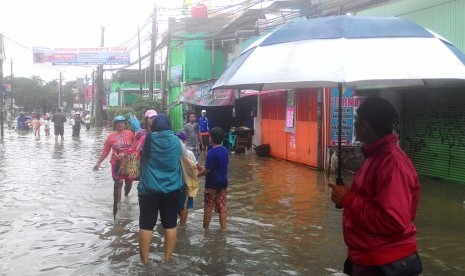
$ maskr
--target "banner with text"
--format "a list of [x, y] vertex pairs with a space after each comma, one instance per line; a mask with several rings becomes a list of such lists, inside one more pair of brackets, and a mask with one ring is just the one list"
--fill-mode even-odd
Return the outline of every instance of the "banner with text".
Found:
[[[350, 87], [345, 87], [345, 91], [343, 91], [342, 106], [342, 130], [341, 135], [342, 137], [341, 142], [342, 146], [351, 146], [354, 141], [354, 117], [355, 111], [358, 107], [364, 101], [365, 97], [356, 96], [355, 88]], [[338, 146], [338, 117], [339, 103], [338, 88], [331, 88], [331, 146]]]
[[190, 84], [186, 85], [183, 90], [179, 98], [179, 102], [183, 102], [203, 106], [226, 106], [234, 104], [235, 96], [238, 90], [232, 89], [218, 89], [210, 90], [215, 81], [206, 81], [200, 83]]
[[107, 47], [85, 48], [58, 48], [52, 49], [40, 47], [33, 47], [33, 63], [52, 63], [52, 65], [125, 65], [130, 64], [130, 53], [127, 47]]

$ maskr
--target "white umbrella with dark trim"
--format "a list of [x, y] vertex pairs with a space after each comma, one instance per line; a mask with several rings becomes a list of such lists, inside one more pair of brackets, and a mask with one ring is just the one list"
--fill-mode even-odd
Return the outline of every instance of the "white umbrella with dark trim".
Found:
[[[293, 22], [277, 29], [258, 40], [246, 49], [242, 53], [224, 72], [212, 88], [229, 88], [258, 90], [289, 89], [316, 87], [339, 87], [339, 100], [342, 99], [342, 86], [371, 87], [422, 87], [450, 85], [465, 85], [465, 55], [447, 40], [416, 24], [401, 18], [388, 17], [332, 16]], [[337, 184], [342, 184], [341, 171], [341, 149], [339, 144], [338, 156], [339, 160]], [[341, 109], [339, 109], [339, 142], [341, 138]]]

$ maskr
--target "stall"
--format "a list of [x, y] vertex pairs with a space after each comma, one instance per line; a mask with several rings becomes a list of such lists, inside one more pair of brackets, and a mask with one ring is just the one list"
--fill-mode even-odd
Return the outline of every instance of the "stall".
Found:
[[250, 150], [252, 146], [252, 140], [253, 132], [251, 128], [244, 126], [240, 126], [242, 127], [232, 127], [230, 133], [230, 135], [234, 135], [235, 137], [235, 152], [238, 153], [245, 153], [245, 149]]

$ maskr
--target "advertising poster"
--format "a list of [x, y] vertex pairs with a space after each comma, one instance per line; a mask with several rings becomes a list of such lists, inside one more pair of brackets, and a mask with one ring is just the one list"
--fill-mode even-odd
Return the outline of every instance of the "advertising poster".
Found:
[[[345, 87], [345, 91], [343, 91], [342, 106], [342, 137], [341, 142], [342, 146], [351, 146], [354, 141], [354, 117], [355, 111], [358, 107], [363, 102], [365, 98], [356, 95], [355, 88], [351, 87]], [[332, 146], [338, 146], [338, 117], [339, 103], [338, 88], [332, 88], [331, 91], [331, 135], [330, 137]]]
[[130, 53], [127, 47], [107, 47], [85, 48], [58, 48], [52, 49], [41, 47], [33, 47], [33, 63], [50, 63], [54, 65], [126, 65], [130, 64]]
[[210, 90], [215, 81], [207, 81], [202, 83], [190, 84], [185, 86], [179, 98], [180, 102], [188, 103], [196, 105], [207, 106], [226, 106], [234, 104], [236, 89], [218, 89]]
[[172, 87], [176, 87], [181, 86], [181, 84], [183, 77], [183, 72], [182, 65], [177, 65], [172, 67], [171, 66], [170, 73], [171, 85]]
[[296, 107], [296, 100], [295, 91], [293, 90], [288, 90], [287, 93], [286, 115], [286, 119], [285, 132], [291, 133], [295, 133], [295, 125], [296, 113], [295, 115]]
[[118, 98], [119, 93], [110, 93], [109, 96], [109, 106], [118, 106], [118, 100], [119, 96]]

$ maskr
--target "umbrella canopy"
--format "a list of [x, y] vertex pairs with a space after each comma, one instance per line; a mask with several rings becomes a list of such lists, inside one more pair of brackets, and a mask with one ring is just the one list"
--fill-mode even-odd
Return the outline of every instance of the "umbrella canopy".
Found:
[[213, 86], [213, 88], [229, 88], [263, 90], [317, 87], [336, 87], [341, 83], [351, 86], [409, 86], [428, 86], [465, 84], [465, 55], [445, 39], [418, 25], [400, 18], [388, 17], [333, 16], [299, 21], [288, 24], [266, 35], [247, 48], [226, 70]]
[[338, 87], [339, 91], [338, 130], [338, 171], [337, 184], [342, 184], [341, 170], [342, 165], [341, 148], [342, 86], [346, 85], [360, 87], [366, 86], [397, 87], [435, 86], [446, 85], [465, 85], [465, 55], [449, 42], [430, 31], [418, 25], [400, 18], [388, 17], [333, 16], [292, 22], [264, 36], [248, 47], [225, 71], [212, 87], [260, 90], [289, 89], [315, 87]]

